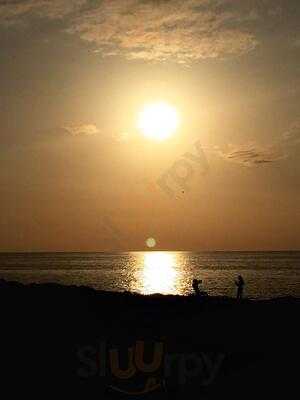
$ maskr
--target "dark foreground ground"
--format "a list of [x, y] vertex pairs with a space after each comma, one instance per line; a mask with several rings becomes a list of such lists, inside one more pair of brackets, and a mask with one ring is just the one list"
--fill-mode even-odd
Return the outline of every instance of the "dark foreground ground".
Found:
[[100, 292], [84, 287], [66, 287], [54, 284], [28, 285], [0, 281], [1, 318], [0, 357], [1, 368], [0, 385], [2, 394], [8, 389], [4, 398], [16, 398], [15, 394], [42, 399], [49, 395], [53, 398], [112, 399], [116, 398], [183, 399], [187, 398], [208, 399], [252, 399], [280, 397], [286, 399], [297, 397], [299, 393], [299, 299], [285, 298], [266, 301], [255, 301], [245, 300], [239, 303], [229, 298], [201, 298], [176, 296], [144, 296], [127, 293]]

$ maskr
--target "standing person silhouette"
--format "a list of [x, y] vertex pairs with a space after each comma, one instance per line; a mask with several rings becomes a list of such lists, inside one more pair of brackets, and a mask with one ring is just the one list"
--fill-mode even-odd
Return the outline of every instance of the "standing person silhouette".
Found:
[[236, 287], [237, 285], [237, 299], [240, 300], [241, 300], [243, 296], [243, 292], [245, 284], [245, 282], [242, 276], [240, 275], [239, 274], [237, 282], [236, 280], [235, 283]]

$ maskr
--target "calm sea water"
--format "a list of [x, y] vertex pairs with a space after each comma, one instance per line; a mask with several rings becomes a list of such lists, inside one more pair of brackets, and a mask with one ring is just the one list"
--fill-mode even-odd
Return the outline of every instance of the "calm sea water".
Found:
[[246, 296], [252, 298], [266, 298], [290, 295], [300, 297], [300, 252], [129, 252], [127, 253], [60, 253], [0, 254], [0, 278], [20, 281], [25, 283], [34, 282], [56, 282], [69, 285], [84, 285], [103, 290], [122, 291], [127, 290], [141, 293], [188, 294], [192, 292], [191, 282], [194, 277], [203, 280], [203, 288], [211, 295], [220, 295], [235, 296], [234, 280], [238, 274], [242, 274], [246, 282]]

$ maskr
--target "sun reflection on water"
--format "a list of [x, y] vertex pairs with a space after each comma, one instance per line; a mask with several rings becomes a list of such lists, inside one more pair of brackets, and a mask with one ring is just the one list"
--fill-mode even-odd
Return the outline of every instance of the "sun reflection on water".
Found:
[[176, 292], [176, 286], [178, 278], [178, 273], [176, 269], [176, 259], [175, 255], [169, 253], [159, 252], [153, 252], [144, 254], [143, 267], [141, 279], [143, 288], [143, 292], [146, 294], [155, 293], [160, 293], [164, 294]]

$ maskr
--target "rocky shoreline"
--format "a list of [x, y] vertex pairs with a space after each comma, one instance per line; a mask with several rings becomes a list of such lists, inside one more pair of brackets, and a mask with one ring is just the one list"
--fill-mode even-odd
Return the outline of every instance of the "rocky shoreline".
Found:
[[69, 394], [75, 393], [83, 398], [93, 398], [97, 392], [101, 398], [144, 396], [151, 398], [185, 398], [201, 394], [202, 398], [218, 398], [222, 396], [234, 398], [275, 395], [282, 391], [285, 398], [289, 398], [292, 388], [297, 382], [294, 364], [298, 362], [299, 348], [298, 344], [299, 336], [298, 320], [300, 299], [290, 297], [267, 300], [243, 300], [239, 302], [231, 298], [157, 295], [145, 296], [127, 292], [123, 293], [99, 291], [86, 287], [66, 286], [55, 284], [32, 284], [28, 285], [0, 280], [1, 318], [1, 359], [4, 366], [7, 381], [15, 382], [17, 387], [24, 381], [31, 390], [37, 389], [37, 381], [59, 392], [67, 388]]

